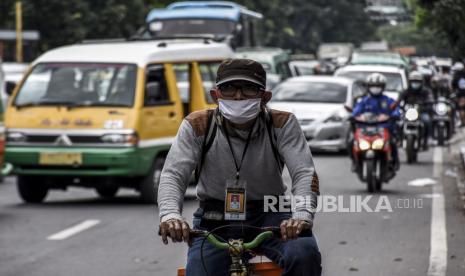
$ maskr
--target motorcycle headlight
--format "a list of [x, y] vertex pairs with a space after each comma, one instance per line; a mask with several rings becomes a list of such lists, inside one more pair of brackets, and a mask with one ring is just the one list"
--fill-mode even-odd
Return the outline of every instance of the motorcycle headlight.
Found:
[[443, 103], [438, 103], [437, 105], [436, 103], [435, 109], [436, 113], [441, 116], [446, 115], [448, 111], [448, 107], [447, 104]]
[[371, 146], [369, 142], [365, 140], [360, 140], [359, 142], [359, 146], [360, 150], [365, 151], [369, 149], [370, 149]]
[[26, 140], [26, 136], [23, 134], [19, 132], [8, 132], [6, 136], [7, 143], [8, 142], [25, 142]]
[[412, 108], [407, 110], [405, 116], [408, 121], [416, 121], [418, 119], [419, 115], [417, 110]]
[[371, 148], [374, 150], [380, 150], [384, 147], [384, 143], [383, 139], [377, 139], [372, 143]]
[[101, 139], [104, 143], [117, 144], [127, 144], [136, 145], [138, 141], [138, 138], [136, 134], [106, 134], [101, 137]]

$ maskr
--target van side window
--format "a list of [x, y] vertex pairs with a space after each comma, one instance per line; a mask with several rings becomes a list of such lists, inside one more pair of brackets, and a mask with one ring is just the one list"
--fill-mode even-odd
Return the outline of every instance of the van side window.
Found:
[[213, 99], [212, 99], [210, 94], [210, 90], [215, 87], [216, 77], [216, 75], [220, 62], [203, 62], [199, 64], [201, 75], [206, 98], [208, 103], [214, 103]]
[[165, 71], [164, 67], [160, 65], [151, 66], [147, 69], [145, 89], [144, 102], [144, 106], [149, 106], [164, 105], [171, 104], [165, 77]]

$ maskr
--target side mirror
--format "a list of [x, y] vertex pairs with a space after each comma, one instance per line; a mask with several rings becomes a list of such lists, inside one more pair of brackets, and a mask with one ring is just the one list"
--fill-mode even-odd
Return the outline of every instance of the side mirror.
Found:
[[16, 86], [16, 83], [9, 81], [6, 82], [6, 87], [5, 91], [8, 96], [11, 96], [12, 95], [14, 90]]

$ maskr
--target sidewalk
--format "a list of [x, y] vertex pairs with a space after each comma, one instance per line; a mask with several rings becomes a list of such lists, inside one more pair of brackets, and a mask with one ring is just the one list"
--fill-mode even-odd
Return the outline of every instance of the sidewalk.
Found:
[[444, 186], [444, 190], [446, 214], [447, 232], [448, 255], [447, 274], [452, 276], [465, 275], [465, 187], [465, 161], [465, 129], [457, 129], [457, 133], [450, 142], [449, 147], [445, 149], [444, 172], [442, 178]]

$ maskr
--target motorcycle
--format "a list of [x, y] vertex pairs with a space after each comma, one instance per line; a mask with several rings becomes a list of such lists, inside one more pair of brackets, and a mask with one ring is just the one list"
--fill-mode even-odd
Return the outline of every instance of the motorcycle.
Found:
[[353, 119], [356, 126], [354, 137], [354, 142], [352, 148], [352, 152], [355, 165], [355, 171], [362, 182], [366, 182], [368, 192], [372, 193], [377, 191], [381, 191], [382, 187], [382, 183], [386, 183], [395, 176], [395, 170], [392, 164], [392, 149], [390, 143], [390, 133], [387, 127], [382, 126], [390, 120], [383, 121], [379, 121], [378, 116], [371, 113], [364, 113], [364, 121]]
[[406, 104], [403, 109], [404, 111], [402, 131], [402, 145], [406, 152], [407, 159], [407, 163], [411, 164], [412, 163], [417, 161], [418, 152], [420, 151], [422, 147], [427, 141], [423, 141], [427, 138], [425, 134], [426, 129], [423, 123], [420, 118], [420, 106], [416, 104]]
[[433, 137], [437, 142], [438, 146], [443, 146], [447, 140], [451, 138], [453, 131], [454, 124], [453, 123], [452, 116], [454, 116], [453, 111], [453, 105], [451, 101], [444, 97], [440, 95], [437, 99], [433, 106], [433, 116], [432, 120], [433, 128]]

